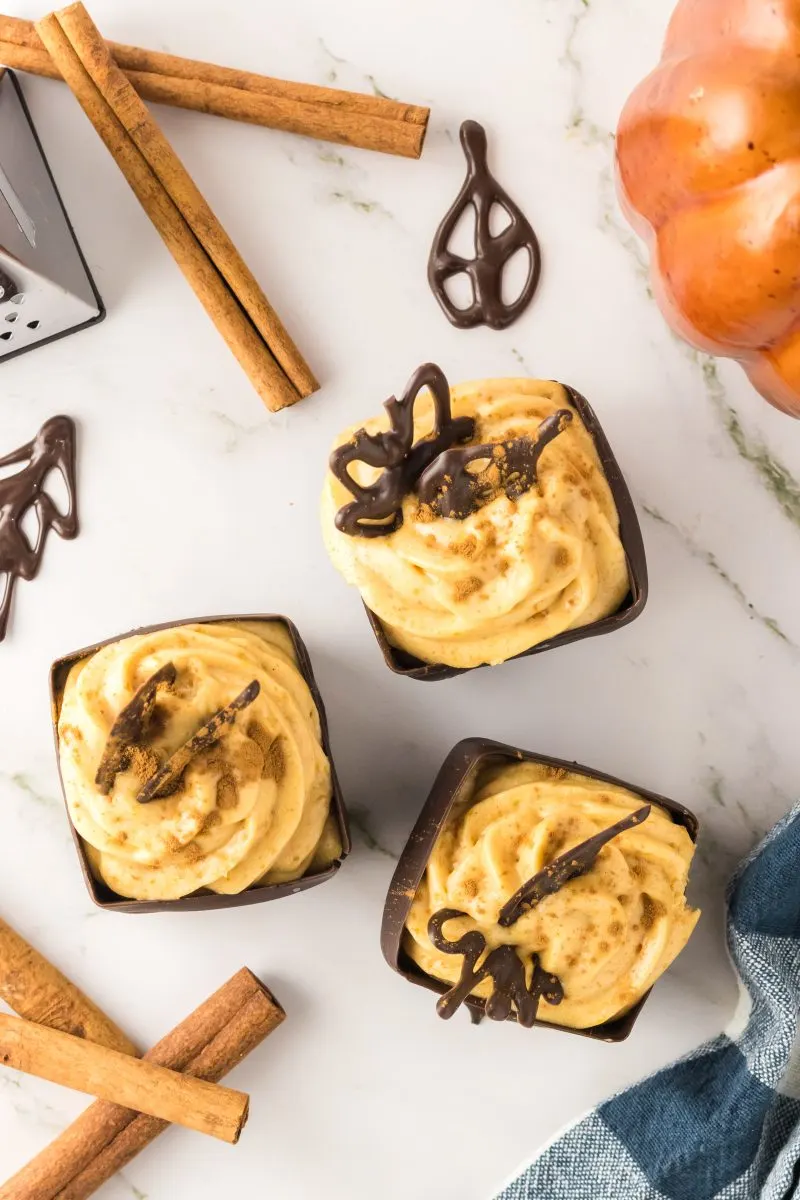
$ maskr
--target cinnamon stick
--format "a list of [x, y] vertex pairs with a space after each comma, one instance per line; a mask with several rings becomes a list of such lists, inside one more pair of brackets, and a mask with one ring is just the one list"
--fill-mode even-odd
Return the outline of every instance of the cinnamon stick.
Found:
[[[85, 1200], [168, 1127], [167, 1123], [100, 1100], [94, 1104], [25, 1167], [0, 1188], [0, 1200]], [[241, 970], [146, 1055], [144, 1060], [198, 1078], [217, 1083], [284, 1021], [285, 1012], [269, 991], [248, 969]]]
[[0, 1013], [0, 1064], [108, 1101], [113, 1100], [130, 1108], [235, 1144], [247, 1119], [249, 1098], [246, 1094], [199, 1080], [188, 1078], [179, 1073], [8, 1014]]
[[[313, 85], [291, 82], [113, 42], [107, 43], [112, 55], [143, 99], [257, 124], [323, 140], [413, 158], [420, 158], [427, 127], [430, 109], [388, 99]], [[44, 48], [32, 22], [0, 14], [0, 60], [8, 66], [57, 79], [60, 71]]]
[[82, 3], [75, 3], [56, 14], [59, 23], [96, 87], [180, 212], [300, 395], [307, 396], [317, 389], [317, 383], [257, 282], [147, 108], [116, 64]]
[[0, 996], [16, 1013], [30, 1021], [74, 1035], [129, 1055], [138, 1053], [133, 1044], [111, 1020], [52, 964], [0, 918]]
[[[127, 90], [138, 105], [135, 94], [108, 56], [102, 39], [85, 13], [66, 10], [64, 14], [50, 14], [35, 26], [54, 61], [197, 295], [268, 408], [274, 412], [293, 403], [316, 388], [317, 383], [255, 281], [176, 156], [144, 110], [150, 134], [142, 133], [142, 141], [158, 148], [157, 159], [163, 180], [152, 168], [87, 70], [87, 61], [105, 81], [104, 87], [121, 108]], [[81, 52], [72, 43], [61, 23], [62, 16], [67, 22], [73, 16], [73, 29], [80, 29]], [[181, 210], [181, 203], [196, 223], [194, 227]], [[224, 263], [227, 280], [216, 263]]]

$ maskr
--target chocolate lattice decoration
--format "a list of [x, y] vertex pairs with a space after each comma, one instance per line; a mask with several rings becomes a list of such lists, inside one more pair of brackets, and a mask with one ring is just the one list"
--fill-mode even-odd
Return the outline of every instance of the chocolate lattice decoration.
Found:
[[[0, 478], [0, 579], [4, 579], [2, 594], [0, 598], [0, 642], [6, 634], [17, 579], [32, 580], [39, 570], [48, 534], [52, 530], [66, 540], [74, 539], [79, 532], [75, 466], [75, 425], [71, 419], [62, 415], [49, 419], [33, 439], [0, 459], [0, 468], [21, 464], [26, 464], [13, 474]], [[67, 512], [62, 514], [46, 490], [47, 475], [53, 470], [60, 472], [66, 488], [68, 500]], [[39, 522], [36, 538], [32, 546], [23, 530], [23, 519], [33, 509]]]
[[[531, 225], [520, 209], [490, 173], [487, 163], [487, 140], [485, 130], [476, 121], [465, 121], [460, 128], [460, 138], [468, 166], [466, 179], [455, 201], [437, 230], [429, 258], [428, 279], [436, 299], [452, 324], [463, 330], [483, 324], [495, 330], [504, 329], [514, 322], [529, 304], [537, 288], [541, 270], [541, 256], [538, 240]], [[510, 303], [504, 302], [502, 295], [502, 276], [506, 264], [520, 250], [528, 251], [529, 265], [526, 280], [518, 297]], [[475, 217], [475, 256], [469, 260], [449, 250], [451, 239], [463, 213], [471, 206]], [[447, 282], [461, 273], [469, 278], [473, 292], [472, 304], [463, 308], [456, 305], [447, 293]], [[493, 236], [490, 230], [490, 213], [495, 204], [504, 210], [511, 221], [499, 234]]]
[[[562, 408], [542, 421], [535, 438], [524, 436], [506, 441], [451, 448], [439, 455], [420, 477], [417, 489], [420, 501], [428, 505], [436, 516], [463, 520], [502, 492], [511, 500], [517, 499], [536, 485], [538, 464], [544, 450], [566, 427], [573, 419], [573, 413]], [[470, 464], [486, 460], [486, 467], [479, 471], [469, 471]]]
[[437, 1001], [437, 1014], [448, 1020], [483, 979], [492, 978], [493, 990], [485, 1005], [485, 1013], [491, 1020], [506, 1021], [515, 1009], [518, 1023], [530, 1028], [535, 1022], [541, 997], [554, 1006], [560, 1004], [564, 994], [560, 981], [542, 968], [536, 953], [531, 956], [531, 983], [527, 984], [525, 964], [513, 945], [502, 945], [492, 950], [480, 961], [486, 950], [486, 939], [480, 931], [474, 930], [453, 941], [444, 936], [443, 927], [448, 921], [467, 915], [456, 909], [443, 909], [433, 914], [428, 923], [428, 935], [434, 947], [443, 953], [464, 955], [459, 982]]
[[[348, 442], [334, 450], [330, 459], [330, 468], [333, 474], [353, 496], [354, 500], [339, 510], [335, 519], [337, 529], [352, 536], [372, 537], [387, 536], [401, 527], [403, 522], [402, 503], [426, 468], [445, 450], [473, 436], [475, 425], [470, 417], [452, 418], [449, 385], [441, 369], [434, 364], [426, 363], [414, 373], [400, 399], [392, 397], [383, 404], [392, 425], [388, 432], [369, 434], [362, 428]], [[414, 407], [417, 396], [424, 387], [430, 388], [434, 403], [434, 433], [414, 443]], [[353, 478], [348, 468], [355, 461], [384, 468], [374, 485], [361, 486]]]

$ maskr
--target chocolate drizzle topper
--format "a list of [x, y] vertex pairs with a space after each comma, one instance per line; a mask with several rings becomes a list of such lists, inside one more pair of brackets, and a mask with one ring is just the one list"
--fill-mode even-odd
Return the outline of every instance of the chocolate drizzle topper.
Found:
[[109, 795], [117, 775], [129, 768], [133, 749], [147, 741], [152, 731], [158, 692], [163, 688], [171, 688], [176, 681], [177, 671], [173, 663], [168, 662], [152, 675], [137, 691], [129, 702], [119, 713], [110, 731], [95, 778], [95, 783], [102, 794]]
[[[538, 462], [544, 450], [574, 418], [568, 409], [561, 409], [547, 417], [539, 427], [535, 438], [524, 436], [506, 441], [453, 448], [440, 454], [421, 476], [417, 489], [420, 501], [428, 505], [438, 517], [464, 519], [490, 501], [501, 491], [511, 500], [515, 500], [536, 485]], [[469, 465], [487, 459], [485, 469], [470, 472]]]
[[216, 743], [219, 739], [225, 726], [232, 724], [238, 713], [254, 702], [260, 691], [260, 684], [255, 679], [227, 705], [213, 714], [197, 732], [172, 754], [156, 773], [149, 778], [138, 794], [137, 799], [142, 804], [169, 796], [176, 790], [190, 761]]
[[[472, 120], [462, 123], [460, 137], [468, 167], [467, 176], [455, 201], [436, 232], [428, 263], [428, 279], [435, 296], [450, 322], [458, 328], [466, 329], [484, 324], [495, 330], [505, 329], [523, 312], [534, 295], [541, 271], [541, 257], [538, 241], [532, 227], [520, 209], [493, 177], [488, 169], [486, 132], [480, 124]], [[505, 265], [521, 249], [528, 251], [529, 265], [525, 283], [518, 298], [507, 305], [502, 299], [502, 278]], [[461, 215], [471, 205], [475, 216], [475, 256], [471, 260], [450, 252], [449, 244]], [[464, 273], [472, 283], [473, 301], [467, 308], [460, 308], [454, 304], [446, 290], [447, 280]], [[490, 212], [496, 204], [505, 211], [511, 223], [494, 237], [490, 231]]]
[[478, 966], [479, 962], [486, 949], [486, 939], [480, 931], [474, 930], [455, 940], [446, 939], [443, 930], [445, 922], [467, 915], [455, 909], [443, 909], [433, 914], [428, 923], [428, 935], [435, 948], [446, 954], [460, 954], [465, 957], [459, 982], [441, 997], [437, 1004], [437, 1014], [448, 1020], [484, 978], [492, 978], [493, 992], [486, 1002], [486, 1015], [492, 1020], [505, 1021], [515, 1007], [519, 1025], [530, 1027], [535, 1023], [540, 997], [554, 1005], [561, 1003], [564, 994], [560, 981], [542, 968], [537, 955], [532, 954], [532, 975], [530, 985], [526, 982], [526, 966], [513, 946], [503, 945], [491, 950]]
[[645, 805], [601, 832], [591, 837], [555, 859], [529, 880], [503, 905], [498, 916], [498, 925], [509, 927], [547, 896], [555, 894], [569, 881], [585, 874], [591, 869], [603, 847], [618, 835], [643, 823], [651, 813], [651, 805]]
[[[428, 362], [416, 370], [399, 400], [393, 396], [383, 404], [391, 423], [390, 431], [372, 435], [361, 429], [348, 442], [334, 450], [330, 458], [330, 470], [354, 497], [353, 501], [341, 508], [335, 516], [336, 528], [351, 536], [374, 537], [385, 536], [396, 531], [403, 524], [402, 501], [425, 470], [443, 451], [473, 436], [475, 426], [472, 417], [452, 418], [449, 386], [441, 368]], [[434, 433], [414, 444], [414, 405], [419, 392], [427, 386], [433, 395], [435, 420]], [[349, 464], [359, 460], [371, 466], [384, 468], [376, 483], [365, 487], [356, 483], [349, 471]]]
[[[33, 440], [0, 458], [0, 469], [19, 463], [26, 464], [13, 474], [0, 478], [0, 579], [5, 579], [0, 597], [0, 642], [5, 638], [15, 585], [18, 578], [29, 580], [34, 578], [39, 569], [47, 536], [51, 528], [65, 540], [77, 537], [78, 526], [75, 466], [75, 424], [67, 416], [55, 416], [43, 425]], [[69, 497], [67, 512], [62, 514], [44, 488], [50, 470], [60, 471]], [[35, 543], [30, 545], [21, 522], [32, 508], [39, 520]]]
[[[449, 1018], [484, 978], [492, 978], [493, 990], [485, 1005], [486, 1016], [494, 1020], [506, 1020], [515, 1007], [518, 1023], [526, 1027], [534, 1025], [541, 997], [554, 1006], [565, 998], [560, 979], [542, 968], [537, 953], [531, 955], [531, 985], [526, 982], [526, 967], [516, 948], [507, 944], [494, 948], [480, 961], [486, 950], [486, 939], [479, 930], [471, 930], [455, 941], [444, 936], [443, 927], [448, 921], [469, 915], [454, 909], [442, 909], [433, 914], [428, 923], [427, 932], [432, 945], [442, 953], [464, 955], [460, 980], [437, 1002], [437, 1013], [444, 1019]], [[523, 885], [501, 908], [497, 924], [508, 928], [546, 896], [554, 894], [570, 880], [587, 873], [594, 864], [602, 848], [616, 836], [643, 823], [651, 813], [651, 805], [646, 805], [557, 858]]]

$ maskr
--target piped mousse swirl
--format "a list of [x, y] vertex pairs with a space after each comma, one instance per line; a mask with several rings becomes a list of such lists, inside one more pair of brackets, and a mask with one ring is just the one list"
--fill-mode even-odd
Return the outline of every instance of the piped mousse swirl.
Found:
[[[557, 1006], [541, 999], [537, 1019], [575, 1028], [592, 1028], [622, 1015], [642, 998], [686, 944], [700, 915], [686, 904], [685, 893], [694, 846], [689, 834], [662, 807], [651, 803], [647, 819], [606, 842], [589, 870], [545, 896], [509, 924], [500, 923], [503, 908], [525, 883], [558, 858], [643, 807], [642, 799], [624, 788], [541, 764], [521, 763], [495, 768], [481, 776], [475, 795], [453, 807], [436, 843], [407, 918], [403, 946], [424, 973], [451, 984], [459, 981], [461, 959], [435, 949], [429, 934], [430, 918], [445, 909], [464, 914], [449, 921], [446, 936], [454, 940], [475, 929], [485, 937], [487, 952], [499, 946], [513, 946], [530, 973], [534, 954], [542, 968], [558, 980], [564, 996]], [[483, 980], [472, 993], [485, 998], [491, 995], [491, 981]]]
[[[336, 526], [336, 515], [352, 498], [339, 479], [329, 472], [323, 494], [322, 517], [324, 536], [332, 561], [380, 620], [391, 644], [423, 661], [464, 668], [502, 662], [562, 632], [592, 623], [616, 611], [630, 590], [615, 504], [593, 441], [561, 383], [524, 379], [489, 379], [450, 388], [452, 418], [474, 418], [474, 432], [464, 447], [535, 437], [543, 421], [566, 409], [573, 415], [539, 457], [534, 486], [512, 498], [501, 488], [461, 519], [441, 515], [412, 490], [402, 500], [402, 521], [392, 534], [376, 537], [350, 536]], [[414, 441], [429, 436], [435, 424], [431, 394], [422, 392], [414, 407]], [[381, 471], [360, 461], [350, 464], [351, 476], [364, 487], [374, 483]], [[388, 430], [388, 419], [378, 416], [364, 427], [372, 435]], [[336, 442], [341, 446], [354, 437], [355, 426]]]
[[[329, 811], [332, 791], [330, 765], [322, 748], [319, 711], [297, 665], [287, 628], [277, 621], [184, 625], [131, 636], [107, 645], [74, 665], [67, 677], [60, 706], [58, 729], [61, 773], [70, 814], [97, 877], [122, 897], [144, 900], [173, 900], [203, 889], [234, 895], [256, 884], [298, 879], [313, 865], [331, 862], [341, 850]], [[108, 772], [108, 740], [116, 721], [144, 685], [158, 673], [164, 681], [149, 712], [147, 735], [120, 749], [114, 769]], [[155, 780], [216, 714], [244, 694], [241, 705], [193, 755], [165, 793], [143, 802]]]

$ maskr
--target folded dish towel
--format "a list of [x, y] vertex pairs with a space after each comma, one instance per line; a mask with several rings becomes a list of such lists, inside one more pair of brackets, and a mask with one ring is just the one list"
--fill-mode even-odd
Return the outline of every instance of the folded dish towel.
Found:
[[496, 1196], [500, 1200], [800, 1200], [800, 1072], [793, 1060], [800, 1005], [800, 803], [772, 831], [735, 874], [727, 890], [727, 932], [729, 948], [743, 988], [749, 997], [749, 1015], [737, 1035], [720, 1035], [685, 1058], [605, 1102], [546, 1147], [525, 1170]]

